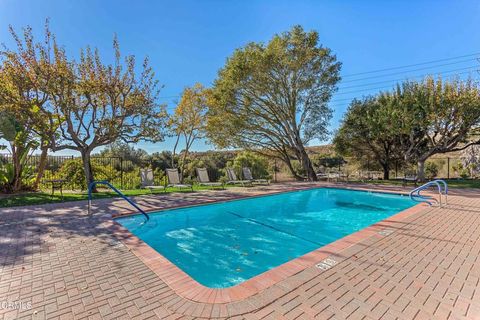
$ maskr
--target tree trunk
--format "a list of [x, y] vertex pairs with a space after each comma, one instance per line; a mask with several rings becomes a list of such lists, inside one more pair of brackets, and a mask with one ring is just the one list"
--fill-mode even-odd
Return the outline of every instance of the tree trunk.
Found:
[[417, 179], [421, 182], [425, 181], [425, 160], [418, 160], [417, 166], [418, 164], [417, 171]]
[[318, 179], [313, 167], [312, 163], [305, 149], [301, 145], [299, 152], [299, 158], [301, 162], [303, 168], [306, 174], [307, 180], [310, 181], [317, 181]]
[[179, 142], [180, 136], [178, 133], [176, 140], [176, 142], [175, 142], [172, 154], [171, 165], [172, 168], [175, 168], [175, 160], [176, 150]]
[[300, 176], [295, 172], [295, 171], [292, 165], [289, 157], [287, 156], [286, 156], [282, 159], [285, 164], [286, 164], [294, 178], [298, 180], [302, 180], [304, 178]]
[[37, 190], [39, 186], [40, 182], [43, 177], [43, 176], [47, 162], [48, 151], [48, 147], [42, 147], [42, 151], [40, 157], [40, 159], [37, 171], [37, 175], [33, 186], [34, 190]]
[[180, 175], [182, 180], [184, 177], [184, 173], [186, 161], [188, 155], [188, 151], [187, 148], [184, 152], [182, 163], [180, 170]]
[[[89, 188], [88, 187], [94, 180], [93, 169], [92, 171], [91, 162], [90, 151], [86, 150], [88, 151], [81, 151], [82, 163], [83, 163], [84, 171], [86, 182], [87, 189]], [[97, 192], [96, 188], [95, 186], [92, 190], [93, 192]]]
[[21, 178], [23, 169], [22, 166], [21, 159], [21, 155], [17, 147], [12, 145], [12, 161], [14, 174], [12, 184], [12, 192], [16, 192], [21, 190], [22, 184]]
[[388, 163], [384, 164], [382, 164], [383, 172], [383, 179], [385, 180], [389, 180], [389, 176], [390, 168]]

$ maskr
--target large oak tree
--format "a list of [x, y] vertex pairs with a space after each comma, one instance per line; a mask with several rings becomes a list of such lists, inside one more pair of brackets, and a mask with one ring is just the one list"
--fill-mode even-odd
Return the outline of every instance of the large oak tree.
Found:
[[242, 148], [278, 158], [284, 161], [296, 177], [301, 178], [292, 166], [292, 159], [299, 160], [307, 179], [316, 180], [316, 175], [305, 147], [313, 139], [324, 140], [328, 133], [327, 127], [332, 114], [331, 110], [327, 105], [340, 79], [339, 72], [341, 65], [329, 49], [320, 45], [318, 33], [314, 31], [306, 32], [299, 26], [295, 26], [290, 31], [274, 36], [267, 44], [259, 43], [251, 43], [235, 51], [220, 71], [214, 85], [209, 105], [207, 129], [208, 137], [216, 146]]

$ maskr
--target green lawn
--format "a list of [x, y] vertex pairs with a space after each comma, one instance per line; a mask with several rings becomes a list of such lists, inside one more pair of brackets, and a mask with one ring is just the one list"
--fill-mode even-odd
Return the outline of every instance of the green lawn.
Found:
[[[480, 180], [460, 179], [448, 179], [444, 180], [447, 182], [449, 188], [480, 188]], [[356, 183], [356, 182], [360, 183], [377, 184], [401, 185], [403, 184], [402, 180], [372, 180], [368, 181], [349, 181], [352, 183]], [[406, 186], [413, 187], [414, 187], [413, 183], [409, 182]]]
[[[57, 190], [53, 196], [49, 191], [40, 191], [38, 192], [34, 192], [10, 195], [0, 196], [0, 207], [11, 207], [29, 205], [38, 205], [42, 204], [63, 202], [72, 201], [87, 200], [88, 196], [86, 192], [79, 192], [63, 191], [63, 200], [58, 191]], [[143, 189], [136, 189], [132, 190], [124, 190], [121, 192], [128, 196], [136, 196], [153, 194], [149, 190]], [[93, 195], [93, 199], [108, 198], [119, 196], [116, 193], [103, 191], [105, 189], [99, 189], [101, 190]], [[186, 189], [168, 188], [167, 193], [176, 192], [191, 192], [191, 189]], [[194, 186], [194, 191], [208, 189], [207, 187], [199, 186]], [[158, 190], [152, 192], [162, 194], [165, 192]]]

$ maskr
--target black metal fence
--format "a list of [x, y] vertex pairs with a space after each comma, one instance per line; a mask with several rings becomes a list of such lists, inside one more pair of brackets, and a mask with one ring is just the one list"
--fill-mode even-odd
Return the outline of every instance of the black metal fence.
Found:
[[[160, 164], [154, 160], [142, 160], [137, 163], [118, 157], [91, 156], [91, 163], [95, 180], [107, 180], [118, 188], [125, 189], [135, 189], [141, 186], [140, 170], [143, 168], [152, 168], [154, 172], [154, 183], [157, 185], [165, 185], [165, 165]], [[86, 188], [84, 181], [84, 175], [80, 157], [70, 156], [58, 156], [48, 155], [44, 172], [40, 187], [43, 188], [48, 188], [51, 180], [56, 180], [60, 179], [65, 180], [66, 189], [77, 190], [81, 190]], [[25, 164], [25, 170], [27, 175], [36, 176], [40, 161], [40, 155], [31, 155], [27, 160]], [[218, 181], [223, 174], [222, 170], [207, 168], [211, 181]], [[9, 154], [0, 154], [0, 163], [12, 163], [12, 156]], [[195, 177], [187, 177], [188, 180]]]
[[[472, 170], [463, 166], [462, 161], [459, 157], [432, 157], [425, 162], [426, 178], [433, 178], [452, 179], [459, 178], [476, 178]], [[330, 172], [338, 172], [348, 176], [353, 179], [358, 178], [383, 179], [383, 169], [374, 159], [364, 159], [360, 160], [351, 158], [343, 158], [344, 162], [334, 166], [320, 168], [321, 171]], [[398, 179], [416, 174], [417, 168], [415, 164], [407, 165], [394, 162], [390, 165], [389, 175], [390, 179]]]
[[[148, 167], [154, 169], [154, 183], [162, 186], [165, 182], [164, 169], [170, 165], [153, 160], [132, 161], [117, 157], [92, 156], [91, 161], [95, 180], [107, 180], [117, 187], [123, 189], [135, 189], [141, 187], [140, 169]], [[80, 157], [70, 156], [48, 156], [44, 173], [41, 183], [41, 188], [47, 188], [50, 180], [62, 179], [66, 181], [66, 188], [74, 190], [85, 189], [84, 175]], [[353, 180], [357, 179], [383, 179], [383, 173], [377, 162], [371, 159], [364, 159], [360, 161], [356, 159], [344, 158], [338, 165], [322, 166], [316, 165], [316, 171], [328, 173], [332, 172], [339, 173]], [[461, 164], [461, 159], [457, 157], [445, 157], [439, 158], [435, 157], [427, 160], [426, 166], [427, 170], [427, 178], [444, 178], [448, 179], [457, 178], [474, 178]], [[270, 164], [271, 178], [275, 181], [294, 180], [288, 169], [280, 163], [275, 162], [275, 164]], [[390, 179], [399, 179], [409, 175], [414, 175], [416, 170], [414, 165], [408, 166], [392, 163], [390, 173]], [[32, 176], [36, 176], [40, 160], [40, 155], [32, 155], [27, 159], [26, 170]], [[225, 174], [224, 169], [217, 164], [215, 168], [207, 168], [211, 181], [217, 181]], [[10, 154], [0, 154], [0, 163], [11, 163], [12, 159]], [[195, 179], [195, 172], [188, 172], [188, 179]], [[433, 171], [434, 177], [428, 176]], [[222, 166], [227, 164], [222, 162]]]

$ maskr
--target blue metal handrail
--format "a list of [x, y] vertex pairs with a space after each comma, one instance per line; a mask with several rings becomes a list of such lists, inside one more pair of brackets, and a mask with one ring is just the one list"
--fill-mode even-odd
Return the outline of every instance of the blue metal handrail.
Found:
[[105, 180], [101, 180], [103, 181], [94, 181], [89, 184], [88, 189], [88, 213], [91, 217], [91, 210], [92, 192], [93, 188], [98, 184], [101, 184], [106, 185], [116, 192], [119, 196], [125, 200], [145, 216], [147, 222], [150, 219], [148, 215], [145, 211], [140, 208], [131, 200], [120, 191], [107, 181]]
[[444, 193], [443, 193], [445, 197], [445, 203], [447, 206], [448, 202], [448, 185], [446, 181], [441, 179], [435, 179], [437, 180], [433, 180], [438, 182], [442, 184], [443, 184], [444, 188]]
[[[421, 202], [425, 202], [431, 206], [432, 204], [429, 200], [433, 199], [434, 200], [438, 202], [441, 207], [442, 205], [442, 195], [445, 195], [445, 204], [448, 204], [447, 196], [448, 192], [448, 187], [447, 183], [443, 180], [438, 179], [438, 180], [429, 181], [421, 186], [416, 188], [411, 191], [409, 195], [412, 200], [414, 201]], [[429, 196], [424, 196], [419, 193], [424, 190], [433, 185], [436, 185], [439, 193], [439, 200]], [[442, 190], [442, 186], [443, 184], [444, 191]], [[414, 197], [420, 198], [420, 200], [419, 200]]]

